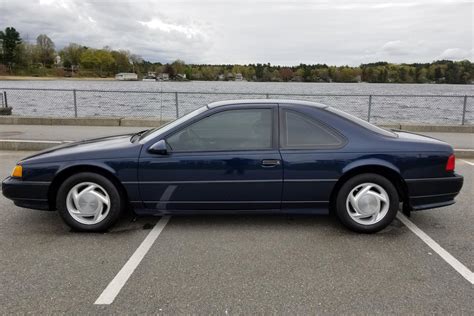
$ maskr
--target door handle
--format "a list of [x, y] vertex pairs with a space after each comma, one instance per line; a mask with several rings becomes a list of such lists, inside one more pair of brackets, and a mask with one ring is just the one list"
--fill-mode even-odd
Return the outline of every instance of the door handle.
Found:
[[281, 164], [280, 160], [276, 159], [264, 159], [261, 164], [263, 168], [268, 168], [277, 166]]

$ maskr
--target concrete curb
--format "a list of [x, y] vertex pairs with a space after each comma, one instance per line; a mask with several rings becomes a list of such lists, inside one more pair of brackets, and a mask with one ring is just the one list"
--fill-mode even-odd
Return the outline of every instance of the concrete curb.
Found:
[[[46, 117], [18, 116], [0, 116], [0, 124], [7, 125], [49, 125], [102, 126], [116, 126], [139, 127], [157, 127], [169, 121], [146, 117], [88, 117], [68, 118]], [[474, 133], [474, 125], [445, 125], [407, 124], [394, 123], [392, 124], [381, 124], [382, 127], [418, 132]]]
[[[59, 145], [69, 143], [73, 141], [57, 141], [35, 140], [0, 140], [0, 150], [13, 151], [37, 151], [46, 149], [54, 147]], [[455, 149], [455, 154], [457, 158], [474, 158], [474, 149]]]
[[474, 158], [474, 149], [455, 149], [455, 152], [456, 158]]
[[105, 118], [101, 117], [88, 117], [68, 118], [46, 117], [16, 116], [0, 116], [0, 124], [7, 125], [46, 125], [89, 126], [119, 126], [142, 127], [156, 127], [161, 125], [166, 122], [158, 119], [148, 118], [135, 118], [113, 117], [109, 117]]
[[54, 147], [68, 142], [70, 141], [54, 141], [32, 140], [0, 140], [0, 150], [15, 151], [38, 151]]
[[418, 125], [412, 124], [381, 124], [380, 127], [392, 129], [402, 130], [414, 132], [434, 132], [455, 133], [474, 133], [474, 125], [434, 125], [422, 124]]
[[135, 127], [157, 127], [169, 121], [162, 121], [158, 119], [148, 118], [121, 118], [120, 121], [120, 126]]
[[401, 124], [399, 129], [403, 130], [415, 132], [435, 132], [456, 133], [474, 133], [474, 125], [417, 125]]

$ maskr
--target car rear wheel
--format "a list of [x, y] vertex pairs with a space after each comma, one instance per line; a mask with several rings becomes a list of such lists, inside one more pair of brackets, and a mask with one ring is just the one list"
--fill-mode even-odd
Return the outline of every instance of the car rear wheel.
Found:
[[117, 188], [110, 180], [103, 176], [95, 173], [84, 172], [73, 175], [65, 180], [60, 187], [58, 191], [56, 204], [58, 211], [65, 223], [75, 230], [82, 231], [103, 231], [108, 229], [117, 221], [121, 214], [124, 203]]
[[354, 231], [365, 233], [374, 233], [380, 231], [391, 223], [395, 217], [399, 207], [399, 199], [397, 191], [393, 184], [386, 178], [377, 174], [360, 174], [350, 179], [343, 184], [337, 195], [336, 208], [336, 212], [339, 219], [345, 226]]

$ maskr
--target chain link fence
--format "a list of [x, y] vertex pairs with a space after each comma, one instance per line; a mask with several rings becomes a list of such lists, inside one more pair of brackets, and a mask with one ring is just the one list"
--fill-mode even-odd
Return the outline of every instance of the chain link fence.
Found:
[[0, 106], [9, 106], [13, 108], [13, 114], [21, 116], [56, 117], [132, 117], [159, 118], [165, 120], [173, 119], [214, 101], [246, 99], [290, 99], [305, 100], [323, 103], [345, 111], [376, 124], [404, 123], [461, 125], [474, 124], [474, 95], [338, 95], [310, 94], [225, 93], [221, 92], [214, 93], [157, 91], [68, 90], [64, 89], [36, 89], [14, 88], [0, 88]]

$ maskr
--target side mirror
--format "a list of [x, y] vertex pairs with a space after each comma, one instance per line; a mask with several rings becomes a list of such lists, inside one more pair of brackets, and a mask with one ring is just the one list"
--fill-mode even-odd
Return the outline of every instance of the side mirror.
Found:
[[165, 140], [162, 139], [155, 143], [151, 146], [148, 148], [148, 152], [160, 155], [167, 155], [168, 153], [168, 148]]

